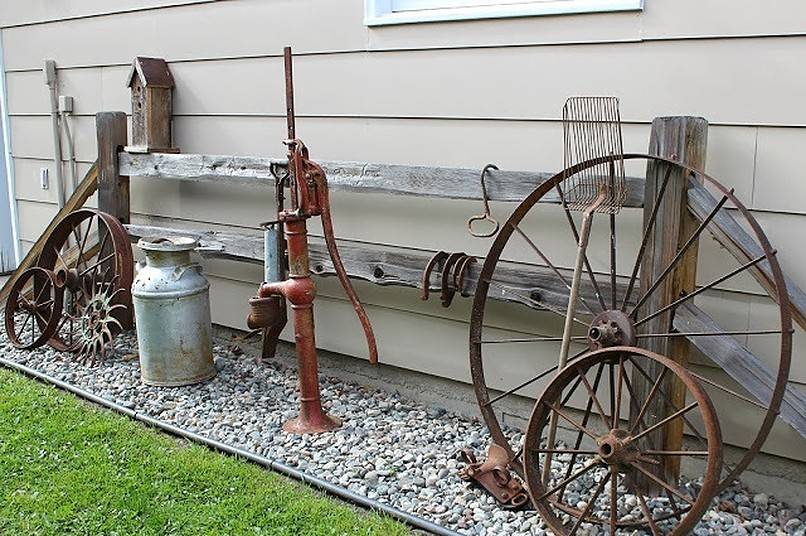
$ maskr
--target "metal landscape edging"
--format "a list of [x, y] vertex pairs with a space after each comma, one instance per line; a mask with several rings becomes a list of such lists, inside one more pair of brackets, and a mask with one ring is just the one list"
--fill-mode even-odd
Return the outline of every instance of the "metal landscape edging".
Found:
[[459, 533], [388, 505], [367, 498], [346, 488], [331, 483], [318, 477], [304, 473], [279, 461], [273, 460], [178, 427], [125, 407], [34, 369], [0, 356], [0, 365], [71, 393], [81, 398], [117, 412], [167, 433], [204, 445], [213, 450], [244, 459], [264, 467], [355, 505], [384, 514], [413, 528], [441, 536], [459, 536]]

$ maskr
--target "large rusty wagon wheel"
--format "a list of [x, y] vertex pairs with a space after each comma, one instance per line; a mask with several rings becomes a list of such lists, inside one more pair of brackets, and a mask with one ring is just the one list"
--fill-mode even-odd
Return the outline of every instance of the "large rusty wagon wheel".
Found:
[[[640, 346], [648, 338], [687, 337], [691, 340], [730, 340], [743, 347], [764, 348], [773, 372], [769, 379], [764, 400], [742, 392], [715, 368], [706, 369], [708, 374], [690, 373], [705, 385], [721, 416], [736, 415], [736, 402], [757, 412], [758, 425], [750, 416], [742, 415], [740, 434], [727, 435], [725, 440], [745, 450], [721, 467], [718, 490], [729, 486], [756, 456], [770, 432], [780, 408], [790, 369], [792, 331], [788, 297], [776, 254], [754, 217], [729, 189], [701, 171], [663, 157], [639, 154], [601, 156], [572, 166], [542, 183], [515, 209], [494, 240], [480, 273], [472, 310], [470, 328], [470, 367], [480, 410], [494, 442], [508, 451], [511, 468], [523, 478], [522, 441], [523, 421], [512, 420], [512, 425], [502, 426], [502, 415], [511, 416], [515, 402], [525, 406], [524, 397], [536, 398], [542, 388], [558, 373], [556, 363], [565, 315], [565, 306], [551, 305], [547, 295], [517, 286], [507, 274], [512, 268], [511, 260], [545, 265], [561, 286], [568, 287], [572, 275], [556, 259], [570, 257], [578, 237], [578, 223], [565, 203], [550, 205], [548, 200], [564, 200], [564, 182], [584, 169], [618, 166], [652, 166], [664, 178], [657, 190], [654, 207], [661, 205], [671, 173], [680, 173], [703, 184], [718, 199], [709, 214], [692, 215], [698, 224], [667, 267], [658, 270], [658, 278], [642, 287], [638, 281], [647, 242], [657, 220], [654, 210], [643, 232], [628, 239], [616, 234], [641, 225], [635, 210], [625, 208], [617, 215], [602, 215], [594, 220], [576, 315], [569, 362], [595, 348], [620, 345]], [[707, 257], [718, 276], [663, 308], [650, 311], [651, 297], [675, 269], [690, 246], [707, 238], [713, 218], [729, 213], [752, 236], [762, 254], [751, 260], [734, 258], [725, 247]], [[768, 325], [677, 331], [670, 320], [668, 329], [646, 334], [642, 325], [662, 313], [681, 314], [694, 305], [700, 310], [718, 306], [718, 301], [708, 301], [708, 291], [719, 291], [722, 286], [738, 281], [743, 285], [754, 284], [754, 298], [770, 309]], [[490, 307], [506, 314], [491, 296], [522, 302], [530, 307], [502, 320], [488, 311]], [[599, 381], [610, 394], [603, 399], [610, 406], [615, 404], [616, 366], [607, 363]], [[684, 418], [683, 430], [701, 450], [706, 439]], [[746, 275], [762, 267], [771, 275], [771, 284], [763, 285]], [[560, 220], [566, 220], [569, 230], [532, 231]], [[652, 385], [655, 379], [638, 366], [633, 373], [642, 376], [645, 385]], [[669, 402], [670, 394], [661, 386], [656, 394]], [[593, 402], [584, 403], [578, 408], [590, 415]], [[530, 367], [533, 372], [527, 375], [515, 373]], [[549, 251], [552, 239], [561, 245]], [[636, 250], [627, 254], [625, 245]]]
[[126, 230], [114, 216], [98, 210], [82, 209], [72, 212], [63, 218], [54, 229], [46, 241], [38, 260], [38, 266], [51, 270], [56, 274], [57, 282], [64, 290], [64, 303], [62, 315], [57, 329], [48, 342], [53, 347], [61, 351], [78, 351], [82, 348], [87, 322], [81, 318], [91, 297], [101, 292], [115, 297], [109, 305], [123, 305], [114, 310], [113, 316], [119, 320], [124, 308], [130, 308], [130, 291], [133, 279], [133, 255]]
[[[639, 348], [619, 346], [595, 351], [570, 362], [548, 385], [535, 405], [525, 436], [524, 463], [527, 486], [534, 505], [553, 532], [559, 535], [574, 535], [587, 523], [609, 528], [611, 536], [622, 530], [629, 533], [640, 527], [647, 528], [654, 534], [689, 534], [706, 510], [717, 488], [722, 460], [721, 434], [715, 411], [708, 396], [695, 378], [682, 367], [665, 357]], [[656, 390], [651, 391], [648, 398], [636, 398], [628, 379], [632, 367], [645, 366], [651, 361], [660, 366], [662, 376], [674, 376], [684, 385], [691, 402], [681, 408], [675, 408], [663, 422], [647, 427], [644, 418], [652, 397], [659, 396]], [[704, 446], [701, 450], [670, 451], [656, 448], [650, 437], [652, 429], [684, 417], [701, 423]], [[698, 460], [703, 480], [698, 486], [670, 483], [656, 477], [653, 471], [667, 457]], [[562, 439], [549, 444], [548, 423], [553, 412], [567, 425], [582, 432], [583, 440], [570, 449]], [[607, 393], [593, 389], [609, 366], [616, 369], [616, 403], [611, 414], [605, 409]], [[577, 414], [567, 408], [564, 402], [575, 396], [590, 401], [595, 408], [593, 413]], [[543, 481], [546, 452], [552, 455], [552, 476], [547, 482]], [[644, 489], [640, 482], [648, 477], [659, 484], [656, 491]], [[623, 418], [619, 410], [631, 407], [639, 408], [634, 418]]]

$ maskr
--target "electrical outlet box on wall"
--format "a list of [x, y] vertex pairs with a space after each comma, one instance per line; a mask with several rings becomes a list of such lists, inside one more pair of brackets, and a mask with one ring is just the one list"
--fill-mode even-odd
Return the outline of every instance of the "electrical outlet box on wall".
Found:
[[43, 190], [49, 190], [49, 169], [44, 167], [39, 169], [39, 176], [40, 188]]

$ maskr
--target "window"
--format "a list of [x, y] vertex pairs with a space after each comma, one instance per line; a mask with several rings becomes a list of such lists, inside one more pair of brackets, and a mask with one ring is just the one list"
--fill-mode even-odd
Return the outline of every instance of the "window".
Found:
[[423, 22], [514, 17], [594, 12], [638, 10], [642, 9], [643, 0], [365, 0], [365, 24], [369, 26]]

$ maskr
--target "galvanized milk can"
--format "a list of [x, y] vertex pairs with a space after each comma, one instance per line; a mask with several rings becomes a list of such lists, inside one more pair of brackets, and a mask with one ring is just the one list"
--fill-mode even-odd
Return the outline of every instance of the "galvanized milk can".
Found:
[[140, 265], [132, 287], [132, 292], [142, 377], [143, 383], [159, 386], [176, 386], [196, 383], [212, 378], [216, 374], [212, 351], [212, 331], [209, 300], [209, 283], [203, 275], [200, 264], [191, 261], [191, 252], [199, 245], [195, 239], [183, 237], [167, 238], [141, 238], [137, 245], [146, 255], [145, 265]]

